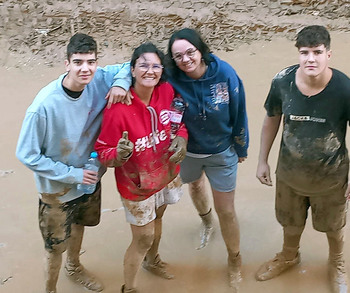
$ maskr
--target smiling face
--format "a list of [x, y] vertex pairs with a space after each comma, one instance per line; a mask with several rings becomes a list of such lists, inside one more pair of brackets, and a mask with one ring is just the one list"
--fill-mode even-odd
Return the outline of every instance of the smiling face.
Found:
[[176, 64], [178, 68], [190, 76], [201, 70], [203, 65], [202, 62], [202, 55], [200, 51], [192, 44], [188, 41], [184, 39], [175, 40], [171, 48], [172, 57]]
[[135, 89], [148, 88], [152, 88], [156, 86], [159, 82], [163, 72], [163, 66], [160, 59], [156, 53], [143, 53], [136, 61], [134, 66], [131, 68], [132, 76], [134, 77], [135, 81], [134, 85]]
[[309, 77], [316, 77], [320, 75], [325, 72], [328, 67], [328, 63], [330, 59], [331, 55], [331, 50], [327, 50], [324, 44], [316, 47], [300, 47], [298, 51], [299, 51], [299, 59], [300, 69], [303, 74]]
[[97, 67], [97, 61], [95, 53], [76, 53], [71, 55], [70, 59], [65, 61], [65, 66], [68, 73], [63, 82], [64, 86], [73, 91], [79, 91], [83, 90], [86, 85], [91, 82], [96, 71]]

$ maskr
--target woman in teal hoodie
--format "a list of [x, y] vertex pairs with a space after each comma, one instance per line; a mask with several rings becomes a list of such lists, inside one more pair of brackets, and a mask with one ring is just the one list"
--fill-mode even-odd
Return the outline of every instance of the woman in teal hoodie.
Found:
[[239, 228], [234, 206], [234, 202], [237, 168], [237, 163], [242, 162], [246, 159], [249, 140], [244, 88], [240, 79], [233, 68], [227, 63], [210, 53], [209, 49], [197, 31], [187, 28], [174, 32], [169, 41], [168, 48], [168, 55], [171, 67], [168, 73], [169, 81], [184, 100], [186, 106], [183, 119], [188, 131], [188, 137], [187, 156], [181, 164], [180, 176], [183, 182], [189, 184], [190, 195], [197, 210], [202, 219], [203, 227], [201, 234], [201, 248], [206, 246], [213, 231], [212, 214], [208, 195], [205, 189], [205, 174], [209, 180], [212, 191], [215, 209], [219, 219], [222, 235], [228, 251], [228, 270], [230, 286], [235, 287], [241, 279], [240, 266], [241, 261], [239, 243], [240, 243]]

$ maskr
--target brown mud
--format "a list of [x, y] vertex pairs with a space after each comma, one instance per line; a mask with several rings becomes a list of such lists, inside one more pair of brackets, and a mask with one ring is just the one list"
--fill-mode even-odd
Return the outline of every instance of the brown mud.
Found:
[[[0, 84], [1, 94], [0, 121], [0, 194], [1, 198], [0, 213], [0, 293], [44, 293], [44, 280], [43, 263], [45, 255], [37, 218], [38, 200], [32, 172], [19, 163], [14, 154], [18, 135], [25, 111], [39, 90], [65, 70], [63, 65], [65, 46], [70, 36], [78, 30], [92, 34], [98, 40], [101, 50], [100, 65], [128, 60], [134, 47], [148, 38], [165, 49], [167, 40], [173, 30], [182, 26], [192, 26], [200, 29], [213, 50], [236, 69], [243, 81], [246, 91], [251, 140], [248, 159], [239, 166], [236, 196], [236, 208], [240, 226], [243, 282], [240, 287], [240, 293], [329, 293], [326, 268], [328, 252], [326, 236], [313, 230], [309, 219], [301, 243], [301, 264], [277, 278], [266, 282], [255, 282], [254, 273], [265, 260], [272, 258], [282, 247], [282, 231], [274, 216], [274, 189], [261, 185], [255, 177], [261, 125], [264, 116], [263, 103], [270, 86], [271, 79], [280, 69], [297, 62], [297, 53], [292, 40], [297, 30], [307, 24], [324, 24], [330, 29], [333, 49], [332, 66], [350, 75], [350, 62], [349, 1], [290, 1], [286, 0], [270, 1], [180, 1], [106, 1], [0, 1]], [[168, 207], [163, 219], [163, 235], [160, 245], [160, 257], [170, 265], [169, 270], [177, 276], [174, 280], [164, 280], [141, 269], [139, 275], [139, 288], [142, 293], [158, 292], [175, 293], [229, 293], [226, 276], [227, 256], [216, 216], [214, 240], [205, 248], [198, 251], [200, 222], [184, 185], [185, 193], [179, 203]], [[114, 182], [113, 173], [110, 169], [103, 179], [103, 210], [101, 222], [98, 227], [86, 229], [81, 258], [83, 264], [104, 283], [106, 293], [118, 292], [123, 282], [123, 257], [131, 239], [131, 235]], [[88, 292], [69, 281], [61, 270], [58, 286], [58, 293], [81, 293]], [[271, 170], [275, 170], [279, 141], [278, 137], [272, 149], [270, 162]], [[349, 271], [350, 245], [345, 245], [345, 255]], [[350, 232], [346, 229], [347, 239]]]
[[[166, 0], [124, 0], [114, 1], [110, 0], [86, 1], [79, 0], [75, 1], [51, 0], [42, 1], [28, 0], [19, 1], [7, 0], [0, 0], [0, 45], [1, 51], [0, 64], [7, 66], [15, 65], [22, 66], [44, 62], [49, 65], [60, 62], [64, 57], [66, 43], [70, 36], [79, 31], [93, 35], [98, 41], [102, 56], [113, 56], [119, 62], [124, 58], [130, 48], [134, 48], [146, 40], [151, 40], [165, 50], [168, 38], [173, 31], [182, 27], [192, 27], [198, 29], [213, 50], [219, 50], [230, 51], [243, 44], [250, 43], [255, 40], [270, 40], [274, 37], [284, 37], [293, 38], [297, 30], [303, 25], [316, 23], [326, 25], [330, 30], [343, 31], [349, 31], [350, 0], [246, 0], [232, 1], [216, 0], [212, 1], [204, 0], [186, 0], [182, 1]], [[9, 62], [9, 56], [16, 56], [15, 64]]]

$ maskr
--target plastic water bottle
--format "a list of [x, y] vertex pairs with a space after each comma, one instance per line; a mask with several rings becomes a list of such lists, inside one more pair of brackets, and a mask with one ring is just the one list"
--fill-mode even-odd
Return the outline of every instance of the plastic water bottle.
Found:
[[170, 139], [172, 140], [176, 137], [178, 129], [179, 129], [182, 119], [185, 108], [185, 103], [182, 97], [178, 94], [174, 97], [174, 98], [171, 105], [170, 112], [170, 116], [171, 130]]
[[[100, 165], [99, 161], [98, 160], [98, 156], [97, 152], [91, 152], [90, 157], [87, 162], [84, 166], [84, 169], [98, 172]], [[84, 194], [91, 194], [95, 191], [96, 187], [96, 184], [79, 184], [78, 187], [78, 189], [84, 192]]]

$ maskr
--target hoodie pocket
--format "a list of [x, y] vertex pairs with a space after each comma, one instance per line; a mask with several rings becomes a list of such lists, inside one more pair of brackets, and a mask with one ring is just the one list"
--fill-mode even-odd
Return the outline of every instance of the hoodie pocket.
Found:
[[168, 165], [164, 165], [156, 169], [147, 171], [140, 171], [139, 175], [140, 181], [140, 189], [154, 190], [158, 190], [162, 188], [168, 184], [175, 176], [176, 178], [175, 166], [171, 163]]

